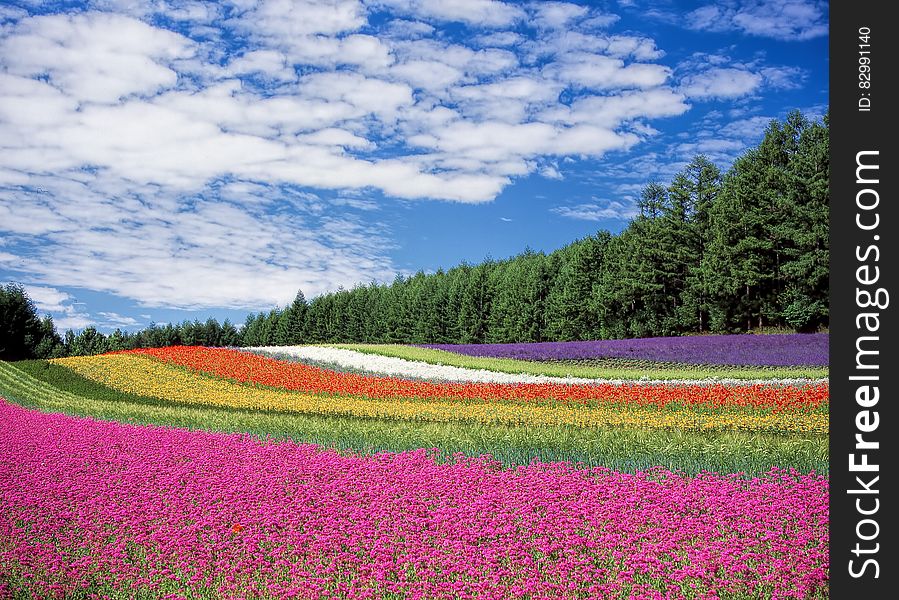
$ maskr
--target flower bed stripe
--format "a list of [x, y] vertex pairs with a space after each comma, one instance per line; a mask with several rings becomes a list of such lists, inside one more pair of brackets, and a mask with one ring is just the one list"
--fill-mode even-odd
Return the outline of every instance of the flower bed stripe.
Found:
[[619, 358], [712, 365], [788, 366], [799, 365], [824, 367], [828, 364], [828, 333], [813, 334], [741, 334], [646, 338], [613, 340], [493, 344], [427, 344], [420, 347], [438, 349], [471, 356], [521, 359], [538, 361], [572, 359]]

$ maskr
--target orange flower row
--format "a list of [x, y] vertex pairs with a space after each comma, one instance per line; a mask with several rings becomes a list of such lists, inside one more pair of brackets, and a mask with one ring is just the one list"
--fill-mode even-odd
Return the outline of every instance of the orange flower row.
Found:
[[382, 376], [369, 376], [335, 371], [228, 349], [180, 346], [127, 351], [151, 356], [162, 361], [236, 381], [310, 393], [360, 396], [370, 398], [401, 398], [490, 400], [519, 402], [547, 400], [588, 404], [592, 402], [613, 403], [643, 406], [664, 406], [675, 404], [694, 406], [770, 409], [775, 412], [818, 409], [829, 400], [829, 388], [827, 383], [792, 386], [750, 385], [650, 385], [637, 383], [624, 385], [594, 384], [521, 383], [517, 384], [427, 382]]

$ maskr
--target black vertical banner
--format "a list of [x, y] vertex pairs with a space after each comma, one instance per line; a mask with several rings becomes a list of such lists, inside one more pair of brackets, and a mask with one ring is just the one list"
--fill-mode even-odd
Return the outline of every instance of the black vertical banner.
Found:
[[830, 76], [831, 194], [830, 199], [831, 273], [830, 353], [831, 597], [836, 598], [899, 598], [899, 537], [894, 516], [899, 509], [899, 459], [899, 396], [899, 355], [896, 351], [899, 292], [896, 285], [899, 266], [895, 249], [899, 226], [897, 186], [899, 175], [898, 146], [894, 115], [899, 108], [897, 78], [899, 30], [890, 15], [893, 3], [838, 0], [830, 4]]

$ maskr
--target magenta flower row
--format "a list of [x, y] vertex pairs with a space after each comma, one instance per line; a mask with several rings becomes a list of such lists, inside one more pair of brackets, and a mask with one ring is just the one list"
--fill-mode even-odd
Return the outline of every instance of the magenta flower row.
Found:
[[506, 469], [486, 458], [436, 461], [431, 450], [360, 457], [291, 442], [151, 426], [137, 426], [37, 412], [0, 401], [0, 571], [40, 595], [66, 597], [80, 588], [142, 590], [175, 599], [188, 589], [218, 597], [377, 598], [390, 594], [410, 598], [557, 598], [806, 597], [826, 593], [828, 576], [828, 482], [826, 477], [775, 470], [757, 479], [715, 474], [688, 477], [660, 469], [628, 475], [603, 469], [582, 470], [561, 462]]

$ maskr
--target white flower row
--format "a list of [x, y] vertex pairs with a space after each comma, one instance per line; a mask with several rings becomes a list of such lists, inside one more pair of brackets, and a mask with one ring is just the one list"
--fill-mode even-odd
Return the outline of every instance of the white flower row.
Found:
[[337, 348], [314, 346], [270, 346], [266, 347], [250, 347], [245, 350], [273, 356], [284, 355], [303, 361], [336, 365], [341, 368], [362, 371], [373, 374], [404, 378], [462, 382], [493, 383], [509, 383], [608, 384], [624, 385], [636, 383], [661, 385], [710, 384], [738, 385], [755, 384], [788, 385], [814, 383], [826, 380], [796, 379], [760, 379], [752, 380], [723, 378], [656, 380], [644, 379], [598, 379], [509, 373], [436, 364]]

